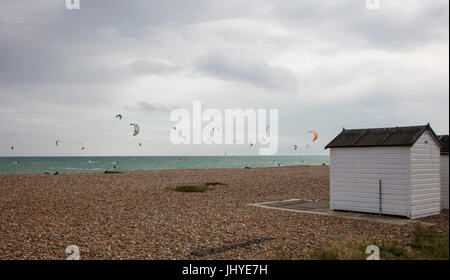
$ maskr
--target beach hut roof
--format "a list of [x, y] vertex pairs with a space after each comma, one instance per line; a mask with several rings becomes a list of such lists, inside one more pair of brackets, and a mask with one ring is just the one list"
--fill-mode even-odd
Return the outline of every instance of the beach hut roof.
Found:
[[[400, 146], [413, 146], [415, 143], [425, 131], [429, 130], [442, 150], [443, 146], [439, 137], [435, 133], [429, 124], [425, 125], [419, 126], [397, 127], [379, 128], [355, 129], [343, 129], [341, 133], [332, 140], [325, 148], [350, 147], [367, 147]], [[447, 146], [447, 153], [448, 151], [448, 144]]]
[[448, 155], [449, 153], [449, 135], [439, 135], [439, 138], [441, 142], [442, 146], [441, 150], [441, 154]]

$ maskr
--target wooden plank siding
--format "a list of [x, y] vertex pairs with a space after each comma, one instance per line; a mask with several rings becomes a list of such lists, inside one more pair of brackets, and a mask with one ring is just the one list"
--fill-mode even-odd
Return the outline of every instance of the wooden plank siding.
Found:
[[411, 148], [410, 152], [411, 172], [411, 218], [417, 218], [439, 214], [441, 209], [441, 197], [440, 156], [440, 147], [429, 131], [426, 131], [416, 142]]
[[330, 184], [330, 197], [331, 201], [330, 206], [332, 210], [342, 210], [375, 213], [379, 213], [380, 206], [379, 185], [380, 178], [382, 182], [381, 195], [381, 213], [385, 214], [405, 216], [409, 216], [409, 187], [411, 178], [410, 169], [410, 158], [409, 147], [355, 147], [353, 148], [331, 148], [330, 155], [330, 173], [331, 177]]
[[449, 155], [442, 155], [440, 156], [441, 164], [441, 208], [444, 209], [449, 209]]

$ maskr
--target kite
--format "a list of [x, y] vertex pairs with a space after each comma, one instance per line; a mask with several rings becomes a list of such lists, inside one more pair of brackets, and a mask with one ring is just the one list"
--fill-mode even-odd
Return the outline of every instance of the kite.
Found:
[[250, 143], [250, 147], [253, 147], [255, 145], [252, 143]]
[[14, 150], [14, 146], [11, 146], [11, 150]]
[[318, 133], [316, 131], [312, 130], [313, 131], [309, 131], [309, 133], [313, 133], [314, 135], [313, 142], [316, 141], [317, 137], [318, 139]]
[[139, 133], [140, 129], [138, 125], [133, 123], [131, 123], [130, 126], [133, 126], [134, 131], [133, 132], [133, 136], [135, 136]]
[[122, 114], [117, 114], [115, 117], [120, 119], [118, 120], [122, 120], [123, 117]]
[[86, 148], [84, 146], [80, 149], [82, 150], [85, 150]]
[[267, 133], [270, 127], [270, 125], [267, 125], [266, 127], [266, 131]]
[[296, 149], [297, 151], [298, 146], [294, 144], [293, 146], [295, 151]]
[[58, 146], [59, 142], [61, 142], [61, 140], [56, 140], [55, 144], [56, 142], [56, 146]]
[[212, 130], [212, 132], [213, 136], [218, 135], [217, 132], [218, 134], [219, 128], [220, 127], [214, 127]]
[[139, 145], [140, 148], [142, 145], [142, 143], [138, 143]]

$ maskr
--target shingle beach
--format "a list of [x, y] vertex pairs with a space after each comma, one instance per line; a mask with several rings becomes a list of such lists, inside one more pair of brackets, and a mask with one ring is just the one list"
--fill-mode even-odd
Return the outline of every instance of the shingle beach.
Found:
[[[66, 259], [65, 248], [70, 245], [79, 246], [81, 259], [273, 259], [283, 253], [289, 253], [300, 259], [307, 258], [309, 252], [327, 247], [343, 240], [381, 240], [405, 243], [413, 239], [414, 225], [396, 225], [342, 218], [261, 208], [248, 205], [254, 203], [292, 199], [329, 201], [329, 166], [293, 166], [244, 169], [200, 169], [129, 172], [116, 174], [0, 175], [0, 259]], [[175, 192], [166, 188], [184, 185], [200, 185], [208, 182], [218, 182], [226, 184], [213, 186], [213, 190], [200, 193]], [[448, 231], [448, 211], [444, 211], [439, 215], [420, 220], [432, 223], [441, 230]]]

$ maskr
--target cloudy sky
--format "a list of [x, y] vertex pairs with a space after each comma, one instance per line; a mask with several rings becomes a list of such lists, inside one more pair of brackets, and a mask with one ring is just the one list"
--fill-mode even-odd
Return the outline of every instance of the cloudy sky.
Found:
[[[257, 150], [249, 149], [248, 145], [172, 145], [169, 140], [170, 129], [175, 124], [169, 120], [171, 109], [178, 108], [192, 109], [192, 100], [201, 100], [204, 109], [262, 108], [279, 110], [279, 154], [293, 154], [292, 145], [297, 143], [305, 154], [327, 154], [323, 147], [344, 128], [358, 128], [430, 124], [438, 134], [449, 134], [449, 1], [380, 0], [380, 9], [367, 9], [365, 0], [284, 0], [164, 0], [80, 0], [80, 10], [67, 10], [64, 0], [2, 0], [0, 4], [0, 156], [46, 155], [190, 155], [257, 154]], [[319, 139], [306, 150], [302, 147], [311, 142], [310, 129], [319, 131]], [[129, 122], [139, 122], [142, 132], [134, 138]], [[118, 113], [125, 115], [121, 122], [113, 117]], [[55, 139], [62, 139], [61, 146], [55, 147]], [[78, 142], [88, 148], [83, 152]]]

